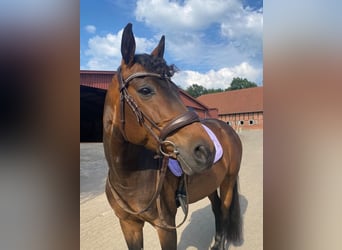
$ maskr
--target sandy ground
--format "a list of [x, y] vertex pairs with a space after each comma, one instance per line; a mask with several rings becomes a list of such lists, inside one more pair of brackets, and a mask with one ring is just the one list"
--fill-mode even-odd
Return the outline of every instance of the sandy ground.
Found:
[[[80, 146], [80, 219], [80, 248], [83, 250], [98, 249], [110, 250], [119, 249], [127, 249], [127, 247], [117, 218], [107, 202], [104, 192], [104, 188], [107, 171], [107, 167], [103, 152], [103, 148], [101, 143], [81, 143]], [[256, 131], [243, 131], [239, 133], [241, 139], [243, 143], [243, 158], [240, 173], [240, 200], [244, 223], [244, 243], [240, 246], [230, 246], [229, 250], [235, 249], [246, 250], [259, 250], [263, 249], [263, 130]], [[198, 202], [190, 205], [190, 209], [187, 221], [181, 228], [177, 229], [178, 239], [178, 249], [183, 250], [190, 250], [197, 249], [202, 250], [209, 249], [212, 244], [215, 231], [214, 226], [214, 217], [212, 213], [209, 200], [206, 198]], [[160, 249], [159, 241], [156, 232], [153, 227], [146, 223], [144, 229], [144, 250], [151, 250]], [[177, 214], [177, 222], [179, 223], [183, 218], [183, 214], [180, 208]]]

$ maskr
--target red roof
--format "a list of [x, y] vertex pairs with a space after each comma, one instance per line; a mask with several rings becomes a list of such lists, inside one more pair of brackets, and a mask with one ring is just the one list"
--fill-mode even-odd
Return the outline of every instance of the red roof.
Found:
[[80, 81], [81, 85], [91, 87], [107, 90], [111, 82], [114, 75], [115, 75], [116, 71], [97, 71], [85, 70], [81, 70], [80, 73]]
[[[113, 76], [116, 74], [116, 71], [104, 71], [84, 70], [80, 70], [80, 85], [90, 87], [106, 90], [108, 89], [109, 85], [112, 81]], [[188, 94], [183, 90], [179, 88], [180, 96], [183, 102], [186, 106], [194, 108], [197, 112], [201, 111], [205, 113], [202, 115], [206, 117], [208, 116], [217, 117], [217, 109], [208, 107]]]
[[206, 109], [204, 110], [211, 109], [205, 105], [190, 95], [185, 91], [180, 88], [178, 88], [181, 97], [183, 102], [186, 106], [191, 106], [195, 108], [202, 109]]
[[210, 107], [214, 107], [218, 108], [218, 112], [220, 115], [223, 114], [246, 113], [251, 112], [258, 112], [263, 111], [263, 86], [259, 87], [249, 88], [238, 90], [221, 92], [217, 93], [202, 95], [196, 99]]

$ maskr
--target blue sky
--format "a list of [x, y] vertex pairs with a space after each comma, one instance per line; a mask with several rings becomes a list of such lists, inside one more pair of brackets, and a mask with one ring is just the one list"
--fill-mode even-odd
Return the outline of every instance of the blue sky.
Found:
[[228, 88], [233, 77], [242, 77], [261, 85], [263, 81], [263, 51], [262, 47], [263, 17], [263, 2], [258, 0], [157, 0], [80, 0], [80, 68], [96, 70], [116, 70], [121, 60], [120, 48], [122, 30], [128, 22], [132, 23], [137, 45], [137, 53], [150, 53], [157, 44], [162, 34], [166, 36], [165, 60], [170, 64], [174, 64], [181, 70], [172, 78], [177, 84], [184, 88], [196, 83], [209, 88]]

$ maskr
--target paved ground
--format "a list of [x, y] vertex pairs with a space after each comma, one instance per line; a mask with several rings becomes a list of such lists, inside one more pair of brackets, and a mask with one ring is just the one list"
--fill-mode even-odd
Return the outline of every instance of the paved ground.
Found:
[[[103, 148], [101, 143], [80, 143], [80, 179], [81, 183], [80, 190], [80, 246], [82, 250], [101, 249], [108, 250], [127, 249], [120, 227], [118, 220], [109, 206], [104, 193], [105, 180], [107, 173], [107, 167], [103, 152]], [[242, 250], [263, 250], [263, 131], [258, 131], [243, 131], [239, 133], [241, 139], [243, 143], [243, 159], [240, 174], [240, 199], [244, 222], [244, 241], [242, 245], [237, 247], [230, 246], [229, 250], [237, 249]], [[177, 230], [178, 236], [178, 249], [183, 250], [191, 250], [195, 249], [204, 250], [209, 249], [213, 242], [214, 230], [214, 217], [212, 213], [209, 200], [207, 198], [190, 205], [190, 211], [187, 221], [182, 227]], [[144, 250], [151, 250], [160, 249], [160, 247], [157, 235], [153, 227], [146, 223], [144, 229]], [[182, 220], [183, 213], [180, 209], [177, 216], [178, 223]]]

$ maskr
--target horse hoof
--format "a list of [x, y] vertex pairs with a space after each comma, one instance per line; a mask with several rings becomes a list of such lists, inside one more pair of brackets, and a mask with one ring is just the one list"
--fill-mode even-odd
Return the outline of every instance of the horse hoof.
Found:
[[211, 247], [211, 250], [220, 250], [219, 246], [220, 244], [219, 243], [215, 243], [214, 246]]

